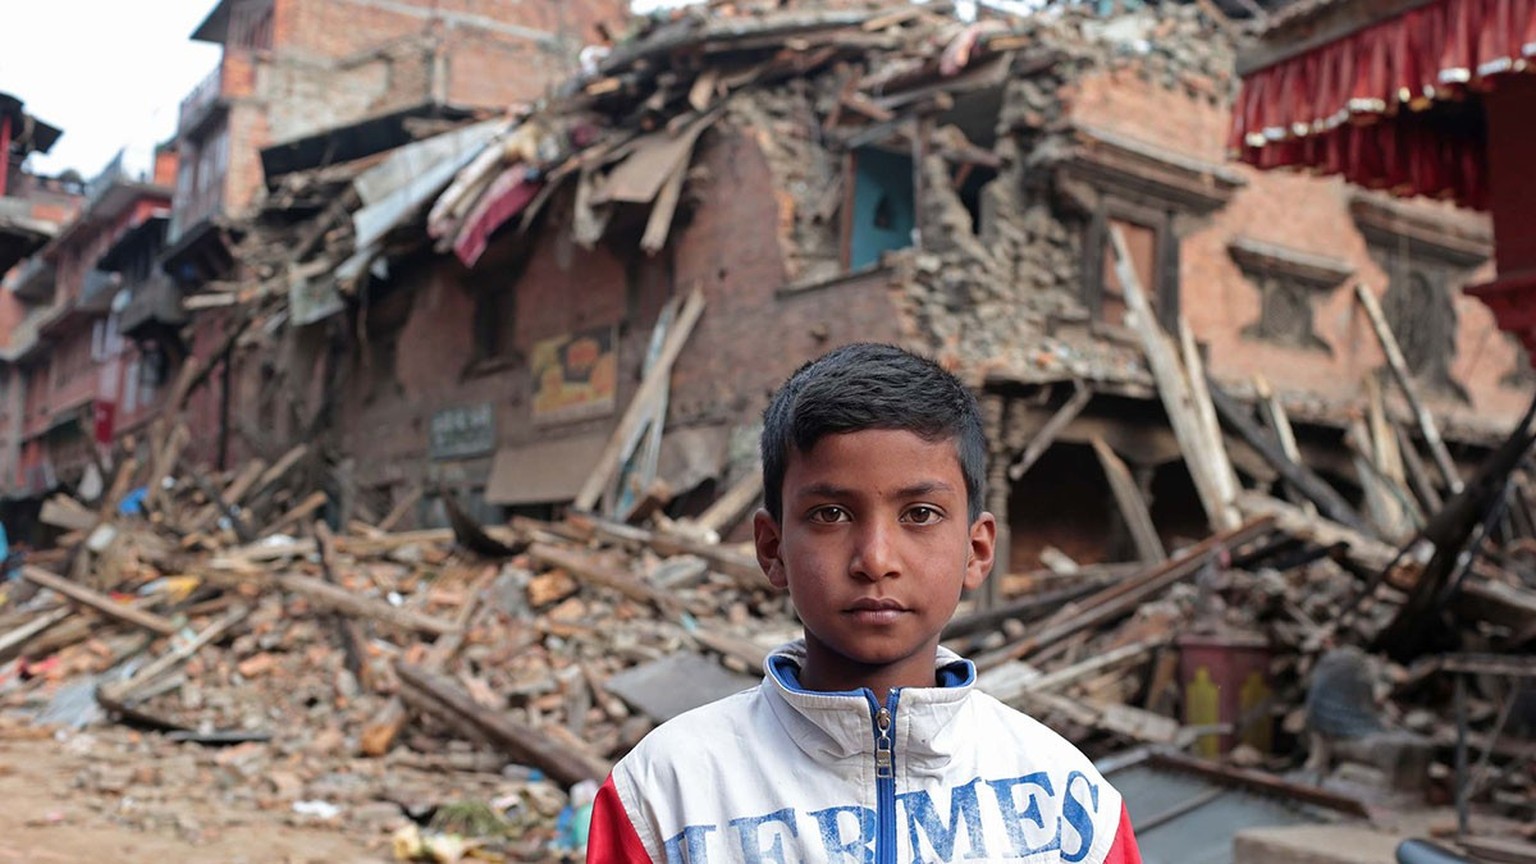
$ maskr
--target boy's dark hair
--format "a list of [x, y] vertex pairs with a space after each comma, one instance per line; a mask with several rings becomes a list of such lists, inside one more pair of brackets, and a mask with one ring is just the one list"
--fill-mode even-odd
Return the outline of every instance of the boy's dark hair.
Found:
[[802, 366], [780, 387], [765, 410], [761, 445], [765, 507], [776, 522], [782, 522], [782, 489], [791, 448], [804, 454], [826, 435], [873, 429], [909, 431], [930, 442], [953, 438], [966, 488], [969, 521], [973, 523], [983, 510], [986, 446], [979, 406], [974, 395], [960, 380], [934, 362], [894, 346], [870, 343], [854, 343], [834, 350]]

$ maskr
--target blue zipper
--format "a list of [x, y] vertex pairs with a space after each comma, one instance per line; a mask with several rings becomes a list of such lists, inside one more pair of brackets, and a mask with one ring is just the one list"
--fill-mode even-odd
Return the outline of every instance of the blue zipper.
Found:
[[900, 688], [892, 688], [888, 695], [885, 706], [880, 706], [871, 691], [866, 690], [874, 725], [877, 805], [877, 826], [875, 863], [880, 864], [897, 864], [893, 735], [895, 718]]

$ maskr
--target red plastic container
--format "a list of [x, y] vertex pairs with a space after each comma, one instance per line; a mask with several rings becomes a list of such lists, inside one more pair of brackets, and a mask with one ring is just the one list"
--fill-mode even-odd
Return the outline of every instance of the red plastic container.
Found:
[[1202, 736], [1195, 745], [1196, 754], [1213, 758], [1228, 752], [1239, 743], [1247, 743], [1263, 753], [1269, 753], [1272, 745], [1273, 721], [1271, 706], [1273, 692], [1269, 674], [1271, 651], [1263, 637], [1240, 635], [1188, 635], [1176, 640], [1180, 651], [1180, 683], [1184, 706], [1184, 722], [1191, 725], [1232, 724], [1234, 733]]

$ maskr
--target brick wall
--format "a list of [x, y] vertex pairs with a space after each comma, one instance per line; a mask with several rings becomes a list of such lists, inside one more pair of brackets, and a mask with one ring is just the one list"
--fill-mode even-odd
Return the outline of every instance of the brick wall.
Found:
[[597, 41], [595, 25], [599, 22], [621, 22], [628, 16], [625, 0], [528, 0], [513, 4], [483, 0], [451, 0], [429, 3], [418, 0], [288, 0], [278, 7], [275, 57], [297, 61], [342, 60], [351, 64], [368, 61], [369, 54], [415, 41], [429, 58], [434, 47], [446, 58], [448, 80], [447, 99], [452, 103], [492, 107], [537, 97], [576, 68], [576, 55], [582, 46]]
[[[727, 130], [705, 136], [703, 153], [696, 159], [695, 207], [674, 229], [671, 248], [652, 259], [635, 249], [639, 227], [589, 251], [578, 248], [568, 235], [569, 213], [561, 201], [553, 204], [541, 236], [520, 240], [499, 238], [475, 271], [466, 273], [454, 260], [442, 257], [396, 274], [411, 306], [393, 353], [396, 387], [372, 388], [367, 373], [355, 369], [342, 419], [342, 447], [357, 458], [360, 485], [415, 482], [427, 473], [427, 427], [434, 412], [448, 407], [490, 402], [496, 407], [497, 437], [503, 445], [608, 432], [622, 414], [640, 380], [642, 362], [656, 318], [669, 295], [684, 295], [696, 285], [704, 291], [708, 306], [674, 368], [668, 425], [749, 426], [756, 423], [770, 392], [805, 359], [841, 343], [863, 339], [894, 341], [900, 337], [887, 278], [877, 274], [784, 296], [783, 260], [775, 231], [778, 205], [764, 158], [753, 139]], [[533, 386], [526, 358], [537, 341], [607, 324], [617, 325], [619, 370], [614, 410], [606, 416], [559, 425], [535, 425], [530, 408]], [[476, 371], [474, 360], [475, 291], [505, 291], [516, 299], [510, 311], [511, 356], [491, 371]], [[483, 478], [489, 459], [431, 469]], [[520, 272], [511, 265], [515, 245], [523, 243], [533, 250]]]
[[238, 216], [248, 207], [264, 184], [264, 177], [258, 151], [272, 142], [265, 110], [253, 102], [238, 102], [229, 111], [227, 172], [224, 179], [222, 204], [224, 212]]
[[499, 0], [311, 0], [285, 0], [279, 5], [275, 34], [276, 46], [300, 56], [344, 58], [410, 34], [432, 30], [451, 34], [453, 30], [481, 31], [497, 40], [526, 42], [541, 37], [562, 41], [573, 52], [582, 44], [596, 41], [594, 26], [600, 22], [622, 22], [627, 16], [627, 0], [522, 0], [513, 4]]
[[681, 293], [698, 284], [711, 303], [682, 356], [674, 379], [673, 412], [681, 423], [715, 419], [749, 423], [756, 421], [771, 392], [804, 361], [838, 345], [854, 341], [897, 341], [901, 335], [887, 278], [878, 274], [783, 296], [780, 292], [787, 281], [782, 249], [778, 240], [781, 200], [777, 195], [768, 163], [750, 129], [707, 136], [702, 161], [702, 203], [692, 215], [687, 230], [674, 237], [676, 244], [676, 282]]
[[[1341, 262], [1379, 295], [1387, 289], [1387, 275], [1373, 258], [1348, 206], [1354, 188], [1338, 179], [1284, 172], [1264, 172], [1230, 164], [1247, 180], [1228, 205], [1186, 237], [1181, 247], [1180, 276], [1181, 306], [1197, 339], [1208, 346], [1212, 371], [1221, 378], [1245, 382], [1255, 374], [1264, 374], [1280, 391], [1334, 403], [1351, 403], [1361, 398], [1363, 378], [1386, 362], [1348, 281], [1313, 296], [1313, 329], [1327, 348], [1296, 348], [1243, 334], [1260, 316], [1261, 293], [1228, 253], [1232, 240], [1243, 238]], [[1171, 91], [1123, 70], [1084, 78], [1072, 92], [1072, 117], [1082, 123], [1116, 132], [1188, 157], [1221, 165], [1229, 119], [1228, 107], [1196, 87]], [[1431, 408], [1482, 427], [1506, 426], [1518, 418], [1530, 398], [1528, 391], [1502, 381], [1520, 362], [1516, 346], [1499, 334], [1485, 305], [1456, 291], [1452, 299], [1458, 321], [1452, 375], [1470, 398], [1470, 405], [1447, 395], [1429, 397]], [[1468, 275], [1472, 284], [1492, 276], [1491, 263]], [[1425, 202], [1427, 212], [1441, 205]]]
[[228, 213], [241, 214], [263, 182], [257, 151], [262, 147], [437, 99], [459, 106], [499, 108], [538, 98], [576, 69], [579, 48], [596, 40], [595, 23], [622, 20], [627, 14], [626, 0], [525, 0], [517, 3], [483, 0], [279, 0], [274, 8], [272, 49], [226, 48], [223, 61], [223, 95], [234, 102], [230, 117], [230, 152], [224, 204]]

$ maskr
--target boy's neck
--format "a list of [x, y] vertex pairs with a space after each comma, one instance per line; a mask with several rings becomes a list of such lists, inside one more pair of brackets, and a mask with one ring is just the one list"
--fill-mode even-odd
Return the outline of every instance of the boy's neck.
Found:
[[807, 634], [807, 654], [799, 675], [799, 683], [803, 689], [819, 692], [843, 692], [864, 689], [870, 689], [881, 704], [885, 704], [891, 689], [906, 687], [933, 687], [937, 685], [937, 645], [932, 650], [916, 652], [913, 656], [889, 664], [859, 664], [821, 645]]

